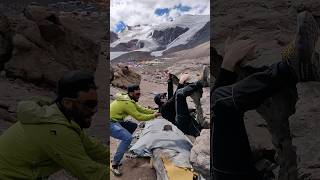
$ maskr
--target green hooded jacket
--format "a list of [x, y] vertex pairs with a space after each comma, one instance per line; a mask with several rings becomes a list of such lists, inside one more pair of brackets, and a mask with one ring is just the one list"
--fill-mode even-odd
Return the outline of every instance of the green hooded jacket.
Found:
[[109, 172], [107, 164], [109, 164], [109, 153], [107, 147], [101, 143], [91, 138], [81, 129], [79, 125], [72, 121], [67, 120], [59, 109], [56, 104], [49, 105], [50, 100], [45, 98], [32, 98], [29, 100], [20, 102], [18, 106], [17, 116], [18, 122], [13, 125], [0, 136], [0, 180], [15, 179], [45, 179], [54, 173], [61, 169], [65, 169], [74, 176], [82, 180], [104, 180], [109, 179]]
[[156, 111], [148, 108], [143, 107], [137, 103], [128, 96], [128, 94], [122, 93], [118, 93], [116, 94], [116, 98], [110, 105], [110, 119], [116, 121], [123, 121], [126, 117], [130, 115], [131, 116], [135, 119], [139, 121], [145, 121], [150, 120], [155, 118], [155, 115]]

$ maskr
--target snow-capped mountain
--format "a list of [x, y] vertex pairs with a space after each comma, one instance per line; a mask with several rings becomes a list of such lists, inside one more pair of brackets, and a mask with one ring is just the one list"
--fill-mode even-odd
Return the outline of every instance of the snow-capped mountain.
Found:
[[140, 52], [149, 53], [153, 56], [161, 56], [173, 52], [194, 47], [210, 40], [210, 19], [209, 15], [184, 15], [179, 17], [172, 21], [164, 23], [154, 26], [149, 25], [145, 25], [127, 26], [124, 31], [117, 34], [119, 39], [112, 42], [110, 46], [111, 54], [111, 59], [119, 58], [121, 56], [128, 53], [130, 54]]

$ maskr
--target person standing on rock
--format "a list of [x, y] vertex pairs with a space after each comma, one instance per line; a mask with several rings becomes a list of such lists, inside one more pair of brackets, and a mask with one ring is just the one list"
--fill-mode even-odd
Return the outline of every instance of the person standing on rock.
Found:
[[159, 111], [163, 117], [175, 125], [184, 133], [195, 137], [199, 136], [202, 128], [200, 124], [191, 116], [186, 99], [189, 96], [197, 94], [200, 99], [202, 95], [202, 88], [209, 85], [208, 77], [209, 70], [206, 66], [203, 71], [203, 76], [202, 74], [201, 80], [191, 83], [186, 83], [190, 76], [187, 74], [181, 74], [181, 77], [179, 78], [179, 82], [177, 86], [177, 90], [173, 94], [173, 75], [171, 74], [168, 75], [168, 98], [166, 97], [167, 93], [163, 93], [157, 94], [154, 98], [155, 103], [159, 106]]
[[135, 119], [139, 121], [146, 121], [151, 120], [162, 115], [154, 110], [147, 108], [143, 107], [137, 103], [139, 100], [141, 94], [140, 91], [140, 87], [137, 85], [131, 85], [127, 87], [128, 93], [120, 93], [116, 94], [116, 98], [110, 105], [110, 118], [109, 125], [111, 137], [121, 140], [113, 159], [112, 163], [112, 167], [111, 169], [115, 176], [121, 176], [122, 174], [120, 170], [121, 161], [124, 155], [131, 143], [132, 139], [132, 133], [137, 129], [137, 124], [133, 122], [129, 121], [123, 121], [127, 116], [131, 116]]
[[84, 131], [85, 128], [90, 128], [92, 117], [97, 111], [97, 95], [96, 86], [94, 82], [94, 77], [90, 74], [78, 71], [73, 71], [68, 73], [59, 80], [58, 85], [57, 99], [54, 101], [46, 97], [33, 97], [18, 104], [17, 113], [18, 122], [13, 125], [0, 136], [0, 179], [46, 179], [52, 174], [63, 168], [79, 179], [90, 179], [104, 180], [109, 178], [109, 172], [107, 164], [109, 163], [109, 152], [106, 146], [94, 139], [88, 136]]
[[[305, 12], [298, 14], [298, 31], [294, 42], [289, 45], [282, 54], [282, 61], [272, 65], [263, 71], [255, 73], [236, 83], [237, 77], [235, 69], [255, 46], [254, 42], [250, 40], [242, 40], [235, 42], [227, 47], [225, 55], [222, 62], [219, 74], [211, 93], [211, 118], [212, 126], [211, 147], [212, 151], [211, 156], [211, 175], [216, 180], [258, 180], [262, 179], [255, 169], [251, 150], [247, 134], [244, 123], [244, 114], [246, 111], [258, 108], [265, 100], [278, 92], [286, 88], [296, 88], [296, 84], [300, 81], [307, 81], [311, 79], [310, 74], [311, 57], [312, 57], [319, 34], [319, 29], [318, 25], [310, 13]], [[297, 174], [287, 179], [297, 179]]]

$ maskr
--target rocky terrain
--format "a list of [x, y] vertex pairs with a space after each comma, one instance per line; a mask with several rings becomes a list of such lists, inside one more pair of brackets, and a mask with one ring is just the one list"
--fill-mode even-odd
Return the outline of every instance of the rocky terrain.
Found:
[[[197, 78], [202, 72], [202, 67], [205, 65], [209, 65], [209, 42], [207, 42], [188, 50], [177, 51], [169, 58], [162, 58], [146, 61], [122, 62], [119, 66], [128, 66], [129, 70], [133, 71], [141, 76], [140, 82], [140, 86], [142, 95], [139, 101], [142, 105], [153, 107], [157, 106], [154, 102], [153, 98], [156, 93], [166, 92], [167, 88], [165, 72], [169, 72], [178, 75], [183, 72], [187, 72], [193, 77]], [[120, 178], [116, 177], [111, 173], [111, 179], [132, 180], [144, 179], [149, 180], [156, 179], [156, 175], [155, 171], [149, 163], [149, 159], [143, 159], [139, 158], [133, 159], [124, 158], [122, 169], [124, 174]], [[194, 155], [193, 159], [195, 164], [196, 171], [203, 171], [203, 173], [208, 175], [209, 167], [203, 164], [209, 163], [208, 151], [206, 155], [201, 149], [209, 149], [209, 143], [200, 145], [199, 150], [202, 154], [198, 156], [199, 154]], [[209, 88], [204, 88], [203, 98], [201, 98], [201, 102], [203, 110], [203, 114], [208, 124], [209, 122], [209, 103], [210, 99], [209, 96], [210, 91]], [[119, 141], [110, 137], [110, 146], [111, 158], [116, 150]], [[114, 100], [114, 96], [117, 92], [126, 90], [118, 87], [110, 86], [110, 101]], [[187, 98], [188, 102], [189, 108], [194, 108], [195, 106], [191, 98]], [[121, 82], [127, 83], [128, 78], [127, 76], [117, 77], [127, 80]], [[116, 66], [118, 63], [111, 61], [111, 66]], [[204, 132], [201, 136], [208, 137], [208, 133]], [[202, 158], [207, 160], [197, 160]], [[198, 141], [202, 141], [200, 137]], [[125, 86], [126, 84], [121, 85]]]
[[[320, 178], [319, 160], [320, 152], [318, 129], [319, 129], [319, 114], [320, 110], [319, 105], [319, 79], [315, 78], [313, 82], [298, 83], [297, 90], [291, 89], [284, 90], [270, 99], [256, 111], [251, 111], [246, 114], [246, 126], [252, 147], [272, 148], [277, 150], [279, 167], [274, 171], [277, 179], [284, 180], [303, 179], [314, 180]], [[212, 3], [211, 26], [213, 30], [211, 33], [212, 53], [216, 50], [219, 54], [223, 55], [224, 43], [228, 36], [234, 37], [237, 36], [243, 39], [251, 38], [255, 40], [257, 44], [257, 55], [254, 60], [244, 65], [243, 69], [254, 69], [264, 67], [281, 60], [281, 51], [289, 42], [293, 40], [296, 30], [296, 18], [298, 13], [307, 10], [312, 13], [319, 24], [320, 7], [320, 3], [314, 0], [300, 1], [265, 1], [261, 0], [257, 1], [244, 0], [236, 1], [227, 1], [217, 0]], [[312, 60], [315, 72], [319, 70], [319, 41], [315, 53]], [[217, 67], [219, 59], [216, 55], [211, 62], [212, 68], [216, 69], [213, 65]]]
[[[0, 7], [1, 11], [0, 20], [0, 69], [1, 73], [0, 82], [0, 134], [13, 124], [16, 120], [15, 116], [17, 103], [22, 100], [31, 96], [36, 96], [41, 95], [55, 97], [55, 91], [56, 83], [63, 73], [72, 70], [79, 69], [95, 74], [96, 79], [96, 83], [99, 87], [98, 92], [99, 100], [98, 111], [94, 118], [92, 126], [87, 130], [91, 135], [96, 137], [108, 145], [109, 139], [106, 120], [108, 105], [106, 98], [106, 94], [109, 90], [105, 84], [108, 80], [105, 60], [108, 58], [105, 26], [102, 25], [106, 23], [106, 6], [102, 4], [104, 1], [95, 2], [89, 1], [84, 2], [80, 1], [41, 1], [37, 2], [31, 1], [0, 1]], [[51, 179], [73, 179], [67, 172], [61, 171], [49, 178]]]

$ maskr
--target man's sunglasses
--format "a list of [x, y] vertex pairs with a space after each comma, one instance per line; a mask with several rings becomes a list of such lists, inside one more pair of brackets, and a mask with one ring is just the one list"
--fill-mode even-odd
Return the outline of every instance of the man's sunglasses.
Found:
[[97, 107], [98, 103], [96, 100], [89, 100], [83, 101], [83, 102], [77, 99], [74, 99], [70, 98], [71, 100], [76, 102], [80, 104], [86, 108], [89, 109], [95, 109]]
[[95, 109], [97, 107], [98, 103], [97, 101], [93, 100], [86, 100], [88, 101], [80, 102], [80, 104], [81, 104], [89, 109]]

